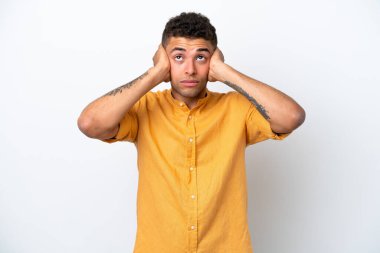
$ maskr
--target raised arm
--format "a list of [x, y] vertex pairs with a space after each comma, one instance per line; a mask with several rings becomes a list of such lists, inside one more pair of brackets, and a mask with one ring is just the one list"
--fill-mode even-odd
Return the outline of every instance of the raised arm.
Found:
[[239, 72], [230, 66], [224, 63], [224, 58], [222, 52], [217, 48], [213, 54], [210, 64], [209, 77], [209, 81], [220, 81], [231, 87], [246, 97], [249, 101], [253, 103], [257, 109], [270, 124], [272, 130], [276, 133], [290, 133], [302, 124], [305, 119], [305, 112], [303, 108], [289, 96], [278, 90], [262, 82], [261, 82]]
[[118, 131], [119, 123], [125, 115], [140, 98], [158, 84], [164, 81], [169, 81], [170, 77], [170, 64], [164, 48], [160, 45], [153, 58], [154, 63], [154, 67], [149, 68], [145, 73], [133, 80], [111, 91], [92, 102], [83, 110], [78, 119], [78, 127], [85, 135], [91, 138], [102, 139], [108, 139], [114, 137]]

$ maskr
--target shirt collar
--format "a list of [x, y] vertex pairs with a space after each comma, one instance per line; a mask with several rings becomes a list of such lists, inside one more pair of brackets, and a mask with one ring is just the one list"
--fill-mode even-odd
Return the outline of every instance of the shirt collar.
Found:
[[[168, 100], [175, 105], [181, 108], [183, 108], [187, 109], [187, 107], [185, 103], [174, 98], [171, 93], [172, 89], [170, 88], [171, 89], [167, 89], [165, 92]], [[198, 99], [196, 106], [193, 108], [199, 107], [199, 106], [204, 104], [207, 102], [211, 95], [211, 93], [206, 87], [206, 90], [205, 97]]]

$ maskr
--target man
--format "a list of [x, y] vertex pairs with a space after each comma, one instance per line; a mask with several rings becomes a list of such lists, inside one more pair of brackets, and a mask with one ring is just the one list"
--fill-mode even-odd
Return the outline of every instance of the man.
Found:
[[[270, 86], [246, 76], [225, 63], [222, 52], [218, 49], [215, 29], [210, 23], [208, 18], [200, 14], [192, 13], [183, 13], [169, 20], [163, 33], [161, 44], [153, 57], [154, 65], [145, 73], [134, 80], [110, 92], [91, 103], [84, 109], [78, 120], [79, 129], [89, 137], [111, 142], [123, 140], [133, 142], [137, 147], [139, 176], [137, 203], [137, 232], [134, 253], [179, 253], [183, 252], [214, 253], [247, 253], [252, 251], [247, 219], [247, 198], [244, 154], [246, 146], [269, 138], [282, 139], [303, 123], [305, 116], [304, 110], [290, 97]], [[238, 92], [220, 93], [209, 91], [206, 86], [208, 81], [219, 81], [233, 88]], [[171, 81], [171, 89], [154, 92], [149, 91], [154, 87], [164, 81]]]

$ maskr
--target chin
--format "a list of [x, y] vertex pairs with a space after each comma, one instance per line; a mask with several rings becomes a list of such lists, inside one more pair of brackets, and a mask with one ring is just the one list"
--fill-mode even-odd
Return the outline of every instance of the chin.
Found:
[[194, 87], [192, 88], [185, 88], [177, 90], [177, 91], [181, 96], [189, 98], [194, 98], [198, 97], [200, 93], [204, 90], [205, 87]]

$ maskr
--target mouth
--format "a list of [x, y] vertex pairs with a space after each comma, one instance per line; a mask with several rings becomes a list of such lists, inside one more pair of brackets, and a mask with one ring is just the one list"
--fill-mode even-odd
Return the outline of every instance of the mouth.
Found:
[[198, 85], [199, 81], [195, 80], [184, 80], [180, 81], [181, 84], [186, 87], [194, 87]]

